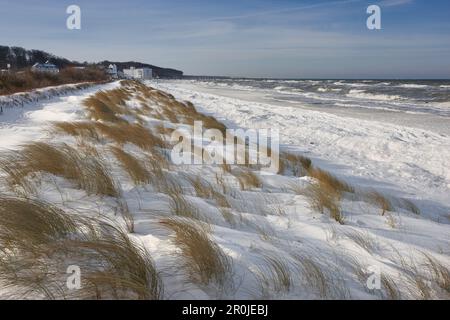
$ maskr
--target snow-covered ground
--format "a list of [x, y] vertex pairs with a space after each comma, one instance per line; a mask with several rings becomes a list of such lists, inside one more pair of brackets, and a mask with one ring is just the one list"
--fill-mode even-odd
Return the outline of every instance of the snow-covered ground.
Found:
[[[163, 283], [165, 299], [216, 299], [220, 298], [239, 299], [309, 299], [448, 298], [448, 290], [429, 267], [426, 256], [430, 256], [446, 267], [450, 267], [450, 197], [449, 138], [428, 131], [342, 117], [320, 112], [246, 101], [217, 94], [206, 93], [183, 82], [151, 82], [152, 86], [172, 94], [180, 100], [189, 100], [201, 111], [212, 113], [230, 127], [257, 128], [280, 128], [282, 150], [300, 151], [313, 160], [313, 164], [330, 171], [358, 188], [375, 188], [393, 199], [408, 198], [421, 208], [420, 216], [396, 204], [395, 209], [381, 216], [380, 208], [350, 194], [342, 199], [342, 210], [345, 220], [344, 224], [339, 224], [327, 215], [316, 212], [311, 206], [308, 196], [302, 192], [311, 182], [311, 178], [279, 175], [258, 175], [263, 185], [241, 190], [236, 177], [217, 166], [170, 166], [162, 171], [181, 188], [183, 196], [199, 217], [211, 226], [210, 236], [229, 259], [231, 265], [226, 271], [225, 284], [196, 282], [190, 274], [172, 234], [160, 224], [161, 219], [174, 216], [173, 200], [153, 182], [136, 186], [110, 153], [109, 148], [113, 143], [92, 143], [108, 166], [112, 177], [120, 184], [121, 194], [134, 218], [135, 231], [130, 237], [143, 243], [155, 262]], [[80, 141], [73, 137], [56, 134], [50, 130], [53, 121], [72, 121], [88, 120], [82, 101], [99, 90], [108, 90], [121, 86], [115, 82], [37, 103], [9, 109], [0, 116], [0, 154], [5, 154], [11, 149], [20, 149], [22, 144], [36, 140], [80, 146]], [[61, 178], [48, 175], [43, 180], [36, 197], [52, 202], [68, 212], [97, 216], [101, 215], [124, 224], [117, 212], [117, 199], [86, 194]], [[193, 187], [192, 179], [200, 179], [225, 198], [229, 206], [221, 207], [217, 199], [203, 196]], [[152, 131], [158, 123], [173, 128], [170, 119], [157, 119], [141, 113], [139, 120]], [[149, 155], [135, 145], [128, 143], [122, 147], [143, 162]], [[371, 275], [381, 275], [381, 290], [368, 288], [367, 281]], [[141, 109], [138, 94], [126, 103], [130, 109]], [[8, 194], [12, 191], [0, 179], [0, 192]], [[159, 110], [159, 104], [147, 100], [150, 109]]]
[[80, 114], [80, 102], [94, 92], [98, 91], [100, 87], [104, 89], [112, 88], [115, 85], [95, 85], [88, 83], [55, 86], [38, 89], [25, 93], [18, 93], [7, 96], [0, 96], [0, 105], [3, 111], [0, 115], [0, 149], [17, 147], [22, 143], [32, 141], [44, 137], [46, 133], [45, 128], [49, 121], [69, 121], [77, 119], [77, 113]]
[[[402, 125], [385, 121], [387, 117], [402, 117], [389, 111], [381, 116], [377, 110], [365, 114], [365, 118], [333, 114], [332, 110], [317, 111], [298, 104], [294, 105], [283, 103], [261, 103], [262, 97], [249, 90], [229, 90], [191, 81], [158, 81], [150, 83], [157, 88], [169, 92], [179, 99], [191, 101], [205, 112], [211, 113], [228, 122], [230, 126], [249, 128], [279, 128], [281, 135], [281, 143], [290, 149], [296, 149], [318, 161], [324, 167], [351, 182], [363, 186], [376, 187], [389, 194], [414, 199], [426, 213], [445, 223], [450, 222], [440, 215], [448, 217], [450, 211], [450, 135], [436, 132], [433, 123], [426, 123], [426, 129], [409, 126], [407, 121]], [[404, 113], [402, 118], [407, 119], [408, 115]]]

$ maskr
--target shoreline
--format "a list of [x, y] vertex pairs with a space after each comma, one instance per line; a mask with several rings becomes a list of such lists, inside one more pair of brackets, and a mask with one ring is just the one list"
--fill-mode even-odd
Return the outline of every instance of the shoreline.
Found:
[[191, 83], [184, 87], [191, 87], [192, 90], [200, 89], [204, 92], [228, 98], [238, 99], [247, 101], [274, 105], [282, 107], [294, 107], [307, 110], [322, 112], [342, 117], [348, 117], [356, 119], [383, 122], [401, 126], [411, 127], [424, 130], [428, 130], [441, 135], [450, 136], [449, 118], [443, 116], [424, 113], [418, 113], [376, 109], [375, 108], [341, 107], [336, 106], [328, 107], [318, 107], [299, 102], [269, 98], [264, 91], [256, 89], [252, 91], [226, 88], [211, 88], [199, 84], [197, 85]]

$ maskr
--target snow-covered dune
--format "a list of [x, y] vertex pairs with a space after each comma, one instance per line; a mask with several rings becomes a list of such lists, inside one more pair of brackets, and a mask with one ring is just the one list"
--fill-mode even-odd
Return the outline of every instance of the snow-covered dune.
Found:
[[106, 90], [112, 88], [118, 84], [97, 85], [90, 83], [83, 83], [79, 84], [72, 84], [43, 88], [24, 93], [18, 93], [6, 96], [0, 96], [0, 105], [4, 109], [0, 117], [0, 151], [3, 148], [14, 148], [18, 146], [22, 143], [38, 139], [46, 135], [45, 130], [50, 121], [65, 121], [76, 120], [83, 116], [80, 106], [81, 101], [101, 88]]

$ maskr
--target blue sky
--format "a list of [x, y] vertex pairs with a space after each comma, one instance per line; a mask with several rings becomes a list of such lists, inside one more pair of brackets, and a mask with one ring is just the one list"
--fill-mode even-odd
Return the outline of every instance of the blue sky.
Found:
[[[450, 78], [450, 0], [315, 0], [215, 0], [153, 0], [103, 1], [60, 0], [22, 1], [0, 0], [0, 44], [21, 46], [31, 49], [40, 49], [78, 61], [119, 60], [135, 60], [183, 70], [185, 74], [293, 78]], [[382, 30], [371, 31], [366, 28], [366, 8], [371, 4], [379, 4], [382, 10]], [[82, 30], [66, 30], [66, 7], [71, 4], [80, 5], [82, 13]]]

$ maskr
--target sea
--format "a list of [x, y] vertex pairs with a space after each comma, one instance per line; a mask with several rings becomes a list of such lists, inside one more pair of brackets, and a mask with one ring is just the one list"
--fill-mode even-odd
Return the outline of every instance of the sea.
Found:
[[266, 99], [296, 103], [312, 106], [318, 108], [323, 107], [356, 108], [375, 109], [422, 114], [431, 114], [450, 118], [450, 80], [306, 80], [284, 79], [251, 79], [229, 78], [198, 78], [189, 80], [207, 87], [245, 91], [259, 92], [263, 93]]

